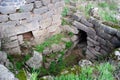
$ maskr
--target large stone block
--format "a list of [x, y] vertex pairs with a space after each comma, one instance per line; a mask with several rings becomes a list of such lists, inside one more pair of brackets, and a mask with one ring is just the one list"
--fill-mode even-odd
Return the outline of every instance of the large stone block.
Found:
[[42, 14], [48, 11], [48, 7], [46, 6], [36, 9], [34, 9], [33, 12], [35, 14]]
[[4, 42], [6, 43], [2, 45], [6, 48], [13, 48], [19, 46], [18, 40], [14, 40], [16, 41], [6, 42]]
[[10, 36], [14, 36], [15, 35], [24, 33], [34, 30], [39, 29], [39, 25], [37, 21], [32, 21], [32, 22], [24, 24], [19, 26], [9, 25], [2, 25], [4, 29], [3, 30], [5, 34], [4, 35], [8, 37]]
[[88, 27], [80, 23], [81, 22], [74, 21], [73, 24], [75, 27], [86, 32], [87, 34], [88, 28]]
[[93, 27], [93, 24], [89, 22], [84, 18], [82, 17], [80, 22], [85, 25], [89, 27]]
[[11, 20], [17, 20], [26, 19], [31, 17], [31, 13], [29, 12], [26, 12], [22, 13], [18, 13], [10, 14], [9, 17]]
[[104, 31], [105, 32], [111, 35], [116, 35], [117, 31], [117, 29], [115, 29], [109, 26], [107, 26], [103, 24], [101, 24], [101, 26]]
[[12, 6], [3, 6], [5, 7], [0, 6], [0, 13], [4, 14], [8, 14], [15, 13], [16, 12], [16, 8]]
[[0, 22], [4, 22], [8, 20], [8, 15], [0, 15]]
[[43, 30], [44, 29], [48, 27], [52, 24], [52, 18], [46, 18], [48, 19], [41, 20], [40, 22], [40, 26]]
[[35, 8], [39, 8], [42, 7], [42, 2], [40, 1], [35, 1]]
[[29, 4], [27, 4], [20, 7], [20, 11], [23, 12], [28, 12], [32, 11], [33, 7], [33, 3]]

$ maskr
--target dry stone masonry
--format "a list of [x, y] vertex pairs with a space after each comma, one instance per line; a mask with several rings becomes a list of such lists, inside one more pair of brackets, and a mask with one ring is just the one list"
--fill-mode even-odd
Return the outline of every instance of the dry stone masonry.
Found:
[[0, 42], [3, 49], [9, 53], [14, 54], [18, 53], [21, 54], [21, 45], [24, 43], [29, 41], [31, 45], [39, 44], [44, 41], [44, 39], [60, 32], [61, 19], [61, 12], [64, 5], [64, 1], [62, 0], [0, 0], [0, 33], [1, 31], [0, 38]]
[[87, 38], [86, 42], [87, 40], [87, 47], [86, 52], [87, 58], [92, 59], [94, 59], [104, 55], [106, 55], [112, 52], [115, 48], [119, 48], [120, 46], [120, 30], [115, 28], [113, 28], [110, 26], [108, 26], [104, 24], [98, 20], [92, 17], [88, 19], [87, 19], [83, 16], [82, 15], [80, 12], [76, 12], [78, 13], [74, 13], [73, 17], [72, 15], [73, 21], [73, 23], [74, 27], [78, 28], [80, 30], [84, 31], [87, 35], [86, 40]]

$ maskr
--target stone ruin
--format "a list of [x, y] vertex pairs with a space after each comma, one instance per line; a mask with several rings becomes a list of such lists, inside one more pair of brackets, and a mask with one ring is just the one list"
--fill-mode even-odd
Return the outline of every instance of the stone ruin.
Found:
[[1, 31], [0, 37], [1, 41], [0, 42], [3, 50], [7, 52], [7, 53], [14, 54], [21, 54], [21, 45], [26, 42], [30, 42], [31, 45], [34, 45], [42, 43], [45, 39], [51, 36], [60, 32], [61, 20], [61, 15], [62, 9], [64, 6], [64, 1], [62, 0], [0, 0], [0, 33]]
[[[3, 49], [4, 50], [9, 53], [12, 54], [21, 54], [21, 45], [27, 41], [28, 43], [29, 41], [31, 45], [34, 45], [42, 43], [45, 39], [55, 34], [60, 33], [61, 29], [61, 13], [64, 6], [64, 1], [62, 0], [1, 0], [0, 7], [0, 33], [1, 31], [0, 37], [1, 41], [0, 42]], [[79, 37], [79, 39], [83, 38], [83, 40], [86, 44], [86, 52], [87, 58], [92, 59], [94, 59], [100, 56], [101, 55], [106, 55], [110, 53], [115, 49], [119, 47], [120, 47], [120, 31], [117, 29], [111, 27], [104, 24], [98, 20], [94, 18], [91, 18], [87, 20], [84, 16], [79, 13], [75, 13], [71, 15], [72, 19], [72, 25], [78, 29], [82, 35], [82, 36]], [[7, 7], [12, 5], [9, 5], [8, 4], [9, 2], [16, 1], [13, 5], [15, 7], [9, 7], [9, 8]], [[5, 1], [7, 4], [7, 5], [4, 5]], [[15, 5], [19, 3], [19, 5]], [[80, 39], [79, 43], [81, 41]], [[22, 5], [20, 4], [23, 3]]]

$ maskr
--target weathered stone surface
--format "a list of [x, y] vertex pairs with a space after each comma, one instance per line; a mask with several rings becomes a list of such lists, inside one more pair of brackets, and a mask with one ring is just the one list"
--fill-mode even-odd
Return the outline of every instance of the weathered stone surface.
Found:
[[3, 22], [8, 21], [8, 15], [0, 15], [0, 22]]
[[41, 0], [43, 4], [43, 5], [47, 5], [50, 4], [51, 0]]
[[113, 45], [117, 48], [120, 47], [120, 40], [118, 38], [114, 37], [113, 37], [111, 41]]
[[17, 40], [10, 42], [5, 42], [7, 43], [3, 44], [5, 48], [11, 48], [19, 46], [18, 41], [19, 40]]
[[[21, 25], [16, 27], [13, 25], [14, 26], [10, 25], [2, 25], [4, 26], [4, 30], [6, 34], [5, 35], [9, 36], [13, 36], [19, 34], [20, 34], [34, 30], [39, 29], [39, 25], [37, 21], [32, 21], [32, 22]], [[33, 28], [33, 26], [34, 26], [34, 27]]]
[[81, 23], [89, 27], [93, 27], [93, 24], [89, 22], [84, 18], [82, 17], [80, 21]]
[[49, 48], [45, 48], [43, 51], [43, 54], [46, 55], [51, 53], [53, 51]]
[[117, 31], [117, 36], [120, 40], [120, 31]]
[[75, 27], [86, 32], [87, 34], [88, 28], [88, 27], [80, 23], [81, 22], [74, 21], [73, 24]]
[[75, 13], [74, 13], [72, 17], [74, 17], [72, 18], [78, 21], [80, 21], [82, 17], [81, 14]]
[[117, 29], [112, 28], [109, 26], [108, 26], [101, 24], [102, 29], [103, 27], [104, 32], [109, 33], [107, 34], [115, 35], [117, 33]]
[[57, 52], [62, 50], [62, 47], [60, 45], [56, 44], [52, 44], [51, 47], [51, 48], [53, 52]]
[[106, 45], [106, 41], [102, 38], [101, 37], [97, 37], [97, 41], [101, 43], [99, 44]]
[[89, 37], [95, 40], [96, 40], [97, 34], [96, 36], [96, 31], [92, 28], [88, 27], [88, 28], [86, 32], [88, 36]]
[[87, 37], [87, 40], [91, 42], [95, 45], [99, 45], [100, 43], [94, 40], [89, 37]]
[[44, 6], [46, 7], [37, 8], [39, 9], [34, 9], [33, 12], [35, 14], [42, 14], [48, 11], [48, 7]]
[[39, 69], [42, 65], [42, 57], [43, 59], [42, 54], [43, 53], [39, 53], [36, 51], [33, 52], [33, 57], [32, 57], [25, 63], [30, 67], [35, 69]]
[[59, 1], [60, 0], [51, 0], [52, 3], [55, 3]]
[[14, 74], [11, 72], [4, 66], [0, 64], [0, 80], [17, 80], [19, 79], [15, 78]]
[[27, 4], [20, 7], [20, 11], [23, 12], [28, 12], [32, 11], [33, 7], [33, 3], [29, 4]]
[[102, 31], [104, 30], [99, 30], [98, 32], [97, 30], [97, 35], [106, 40], [110, 40], [112, 36], [111, 35], [104, 32]]
[[16, 12], [16, 8], [12, 6], [7, 6], [1, 7], [0, 5], [0, 13], [5, 14], [15, 13]]
[[0, 64], [3, 64], [4, 66], [4, 64], [7, 60], [7, 54], [5, 52], [1, 51], [0, 52]]
[[78, 40], [79, 39], [78, 36], [75, 35], [71, 37], [71, 41], [74, 42]]
[[29, 12], [25, 12], [21, 13], [18, 13], [10, 14], [9, 17], [11, 20], [15, 20], [26, 19], [31, 17], [31, 13]]
[[71, 32], [75, 34], [78, 34], [79, 31], [78, 30], [76, 27], [66, 25], [62, 27], [65, 32]]
[[39, 8], [42, 7], [42, 2], [40, 1], [35, 1], [35, 8]]
[[59, 1], [61, 2], [56, 2], [55, 4], [55, 8], [64, 7], [65, 4], [64, 1]]
[[26, 0], [26, 3], [31, 3], [37, 1], [35, 0]]
[[48, 19], [41, 20], [40, 22], [40, 26], [43, 30], [44, 29], [48, 27], [52, 24], [52, 18], [46, 18]]
[[81, 60], [78, 62], [79, 66], [84, 67], [89, 66], [93, 65], [91, 64], [93, 63], [88, 60]]

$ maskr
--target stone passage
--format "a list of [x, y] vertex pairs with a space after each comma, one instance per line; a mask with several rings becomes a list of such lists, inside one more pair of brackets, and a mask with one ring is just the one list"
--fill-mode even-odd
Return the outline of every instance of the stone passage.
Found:
[[0, 0], [0, 36], [0, 42], [3, 50], [9, 52], [7, 53], [16, 54], [21, 54], [21, 46], [25, 41], [30, 43], [30, 45], [34, 45], [39, 44], [44, 41], [44, 39], [60, 32], [61, 19], [61, 13], [62, 9], [64, 6], [64, 1], [62, 0]]
[[81, 33], [82, 30], [82, 36], [81, 36], [84, 42], [86, 38], [87, 47], [86, 50], [86, 55], [88, 59], [95, 59], [101, 56], [102, 54], [102, 56], [106, 55], [110, 53], [116, 48], [120, 47], [120, 30], [118, 29], [113, 28], [110, 26], [104, 25], [103, 23], [92, 17], [89, 19], [88, 20], [82, 16], [79, 12], [75, 13], [72, 17], [73, 19], [73, 26], [79, 29]]

